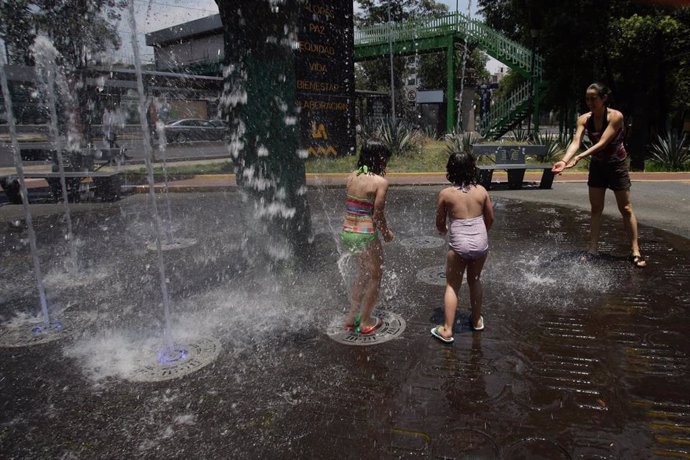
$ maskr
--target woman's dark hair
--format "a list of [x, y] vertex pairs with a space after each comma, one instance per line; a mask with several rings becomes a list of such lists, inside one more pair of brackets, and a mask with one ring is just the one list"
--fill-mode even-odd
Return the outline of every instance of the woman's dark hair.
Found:
[[357, 167], [367, 166], [370, 172], [380, 175], [383, 175], [388, 161], [391, 156], [391, 151], [383, 142], [376, 140], [369, 140], [362, 146], [358, 160]]
[[452, 183], [459, 186], [476, 185], [479, 181], [479, 171], [476, 165], [475, 159], [471, 153], [454, 153], [449, 156], [446, 168], [447, 172], [446, 177]]
[[610, 88], [606, 85], [600, 82], [594, 82], [587, 87], [587, 91], [591, 89], [595, 90], [600, 98], [605, 101], [605, 105], [611, 107], [613, 102], [613, 97]]

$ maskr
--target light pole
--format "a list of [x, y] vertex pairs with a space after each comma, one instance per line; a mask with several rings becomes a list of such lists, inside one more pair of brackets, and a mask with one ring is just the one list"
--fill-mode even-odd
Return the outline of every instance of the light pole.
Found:
[[[530, 101], [532, 104], [532, 114], [530, 118], [534, 118], [528, 123], [528, 135], [534, 136], [537, 134], [538, 124], [538, 107], [535, 92], [535, 55], [536, 39], [538, 32], [536, 29], [531, 29], [530, 32], [531, 38], [531, 42], [530, 77]], [[532, 130], [532, 124], [534, 125]]]
[[388, 10], [388, 24], [389, 46], [390, 75], [391, 106], [391, 112], [393, 125], [395, 125], [396, 120], [395, 109], [394, 81], [393, 57], [392, 40], [391, 9], [390, 11], [391, 0], [389, 0], [387, 4]]
[[[465, 128], [462, 120], [463, 114], [462, 108], [464, 88], [464, 84], [466, 68], [468, 56], [468, 31], [465, 27], [465, 34], [464, 47], [462, 61], [462, 67], [460, 83], [460, 93], [457, 108], [457, 114], [455, 132], [458, 133]], [[468, 0], [467, 17], [471, 17], [471, 0]], [[455, 71], [453, 68], [453, 78], [455, 78]], [[457, 0], [456, 1], [456, 10], [457, 8]]]

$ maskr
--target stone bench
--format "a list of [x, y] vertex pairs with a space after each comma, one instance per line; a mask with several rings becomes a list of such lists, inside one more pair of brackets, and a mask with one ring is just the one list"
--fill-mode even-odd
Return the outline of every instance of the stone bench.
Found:
[[[93, 182], [95, 189], [95, 196], [105, 201], [113, 201], [119, 199], [121, 192], [121, 188], [123, 176], [122, 172], [90, 171], [65, 171], [64, 175], [66, 183], [68, 195], [68, 199], [72, 202], [79, 201], [79, 189], [80, 185], [85, 179], [89, 179]], [[25, 179], [43, 179], [47, 182], [51, 192], [52, 197], [57, 201], [62, 195], [61, 176], [59, 172], [32, 172], [24, 174]], [[19, 180], [17, 176], [5, 176], [0, 178], [0, 184], [10, 202], [16, 204], [22, 204]]]
[[479, 165], [480, 175], [480, 182], [487, 190], [491, 188], [493, 174], [494, 170], [506, 170], [508, 175], [508, 187], [513, 190], [522, 188], [525, 173], [527, 169], [538, 170], [543, 170], [539, 186], [540, 189], [548, 189], [552, 187], [554, 174], [551, 170], [552, 165], [547, 163], [533, 164], [528, 164], [524, 161], [527, 155], [544, 158], [546, 151], [546, 147], [542, 145], [521, 145], [499, 144], [475, 144], [472, 149], [473, 153], [477, 159], [488, 157], [495, 164]]

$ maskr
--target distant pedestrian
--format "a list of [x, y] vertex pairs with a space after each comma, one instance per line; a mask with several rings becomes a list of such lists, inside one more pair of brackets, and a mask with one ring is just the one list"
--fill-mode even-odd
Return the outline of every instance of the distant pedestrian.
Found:
[[345, 322], [345, 327], [363, 334], [371, 334], [382, 325], [382, 320], [371, 315], [377, 300], [382, 276], [383, 250], [378, 235], [381, 234], [386, 242], [390, 242], [394, 236], [387, 224], [384, 212], [388, 183], [384, 177], [388, 161], [391, 155], [389, 148], [379, 141], [369, 140], [362, 147], [356, 170], [349, 175], [347, 183], [346, 213], [341, 234], [341, 241], [344, 247], [352, 253], [357, 265], [357, 274], [352, 286], [350, 311]]
[[[624, 118], [622, 113], [609, 107], [611, 96], [610, 89], [601, 83], [593, 83], [586, 90], [585, 101], [590, 111], [578, 117], [576, 131], [562, 159], [554, 164], [552, 169], [553, 173], [560, 173], [565, 169], [572, 168], [583, 158], [591, 155], [588, 182], [591, 211], [590, 239], [585, 259], [598, 255], [598, 246], [606, 189], [609, 188], [613, 190], [630, 244], [629, 261], [636, 267], [641, 268], [646, 267], [647, 263], [641, 254], [638, 241], [638, 229], [636, 216], [633, 210], [630, 198], [630, 190], [631, 184], [626, 160], [627, 154], [624, 144], [625, 135]], [[585, 132], [593, 145], [577, 155], [582, 143], [582, 139]]]
[[117, 139], [117, 129], [119, 122], [119, 118], [117, 113], [108, 107], [106, 107], [103, 113], [102, 120], [102, 130], [104, 138], [104, 142], [108, 145], [109, 148], [118, 148]]
[[458, 293], [465, 269], [470, 292], [471, 324], [473, 329], [479, 331], [484, 329], [484, 321], [481, 314], [483, 293], [480, 276], [489, 251], [488, 233], [493, 223], [493, 206], [487, 190], [478, 183], [479, 176], [474, 157], [468, 153], [455, 153], [450, 156], [447, 165], [447, 178], [453, 185], [444, 189], [439, 193], [436, 206], [436, 227], [441, 235], [449, 234], [449, 247], [446, 258], [446, 285], [444, 297], [444, 324], [433, 327], [430, 334], [445, 343], [453, 343], [453, 328], [458, 302]]

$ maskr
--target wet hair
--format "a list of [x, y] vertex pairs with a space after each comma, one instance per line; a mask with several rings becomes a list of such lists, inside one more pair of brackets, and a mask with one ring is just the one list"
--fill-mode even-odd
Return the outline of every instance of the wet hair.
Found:
[[611, 89], [606, 85], [600, 82], [594, 82], [587, 87], [587, 91], [588, 90], [592, 89], [596, 91], [598, 96], [603, 100], [606, 106], [611, 106], [613, 101]]
[[446, 177], [452, 183], [458, 186], [476, 185], [479, 181], [479, 171], [476, 165], [475, 159], [473, 155], [469, 153], [454, 153], [449, 156], [446, 168], [447, 172]]
[[369, 140], [362, 146], [357, 165], [358, 168], [366, 165], [370, 172], [380, 175], [383, 175], [388, 161], [391, 156], [391, 150], [382, 142], [378, 140]]

